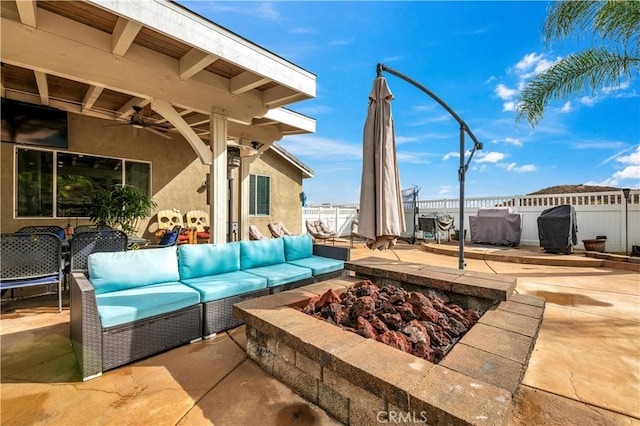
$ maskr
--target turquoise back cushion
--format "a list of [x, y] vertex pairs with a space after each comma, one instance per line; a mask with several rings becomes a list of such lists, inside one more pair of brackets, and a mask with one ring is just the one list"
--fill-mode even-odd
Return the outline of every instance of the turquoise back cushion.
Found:
[[175, 247], [126, 251], [120, 252], [101, 252], [88, 255], [88, 270], [89, 278], [97, 294], [168, 282], [175, 282], [179, 280], [177, 255]]
[[290, 236], [284, 236], [284, 247], [286, 260], [289, 261], [310, 257], [313, 255], [313, 244], [312, 237], [308, 234], [300, 234], [302, 235]]
[[190, 244], [178, 246], [178, 258], [180, 278], [183, 280], [236, 271], [240, 270], [240, 246], [238, 242], [215, 244]]
[[268, 239], [240, 241], [240, 264], [242, 270], [258, 267], [267, 266], [285, 262], [283, 237]]

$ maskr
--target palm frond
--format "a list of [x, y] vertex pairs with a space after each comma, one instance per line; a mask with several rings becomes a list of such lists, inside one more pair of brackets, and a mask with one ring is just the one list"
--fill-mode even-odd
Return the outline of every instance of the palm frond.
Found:
[[552, 2], [548, 9], [547, 17], [543, 25], [543, 39], [548, 43], [553, 40], [563, 39], [572, 34], [579, 36], [583, 34], [597, 34], [603, 39], [609, 39], [621, 44], [630, 44], [637, 47], [640, 36], [640, 1], [636, 0], [625, 1], [615, 0], [587, 0], [583, 1], [563, 0], [565, 1]]
[[599, 2], [594, 0], [588, 1], [566, 1], [552, 2], [547, 10], [547, 17], [543, 25], [543, 37], [546, 43], [552, 40], [562, 39], [567, 37], [574, 32], [586, 32], [590, 28], [596, 13], [596, 8]]
[[596, 15], [595, 26], [600, 32], [603, 38], [607, 38], [628, 46], [638, 48], [640, 37], [640, 1], [635, 0], [629, 1], [616, 1], [608, 0], [603, 6]]
[[625, 79], [630, 79], [637, 73], [640, 62], [640, 58], [630, 56], [623, 52], [610, 51], [599, 48], [594, 48], [577, 53], [564, 58], [530, 81], [520, 95], [517, 101], [516, 114], [516, 121], [520, 121], [524, 116], [533, 128], [542, 119], [545, 106], [553, 99], [557, 100], [566, 99], [575, 94], [587, 91], [595, 92], [600, 88], [608, 85], [615, 86]]

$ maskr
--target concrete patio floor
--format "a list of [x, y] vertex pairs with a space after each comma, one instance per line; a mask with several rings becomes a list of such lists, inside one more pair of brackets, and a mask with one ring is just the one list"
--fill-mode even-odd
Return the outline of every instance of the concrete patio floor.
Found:
[[[207, 340], [184, 346], [108, 372], [91, 381], [81, 382], [77, 364], [69, 342], [68, 293], [62, 314], [57, 313], [55, 295], [22, 298], [14, 301], [3, 299], [1, 321], [1, 425], [201, 425], [325, 425], [340, 424], [322, 410], [307, 402], [261, 369], [246, 356], [244, 328], [240, 327]], [[547, 304], [541, 329], [513, 411], [512, 425], [640, 425], [640, 272], [603, 265], [600, 261], [584, 264], [585, 254], [557, 255], [541, 253], [538, 247], [511, 249], [495, 247], [469, 246], [465, 248], [467, 270], [518, 276], [518, 293], [544, 297]], [[450, 244], [419, 246], [400, 244], [392, 251], [372, 252], [358, 244], [352, 250], [352, 260], [370, 256], [458, 268], [457, 246]]]

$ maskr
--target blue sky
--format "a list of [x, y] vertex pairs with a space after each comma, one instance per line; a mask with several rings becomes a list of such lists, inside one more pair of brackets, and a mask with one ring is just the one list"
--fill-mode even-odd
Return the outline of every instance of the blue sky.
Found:
[[[526, 194], [552, 185], [585, 184], [640, 188], [640, 86], [638, 78], [548, 105], [542, 122], [533, 129], [526, 121], [515, 122], [515, 99], [526, 81], [561, 57], [593, 44], [593, 39], [560, 41], [545, 47], [540, 32], [548, 2], [494, 1], [488, 2], [327, 2], [238, 2], [180, 1], [182, 5], [317, 75], [317, 98], [293, 104], [289, 108], [317, 119], [316, 134], [284, 137], [280, 144], [315, 171], [314, 178], [303, 181], [308, 204], [359, 202], [363, 133], [369, 93], [380, 62], [419, 82], [447, 102], [485, 146], [474, 156], [466, 176], [465, 193], [467, 197]], [[459, 127], [444, 109], [418, 89], [398, 77], [384, 73], [395, 99], [392, 104], [402, 188], [420, 187], [419, 199], [458, 198]], [[473, 146], [467, 137], [467, 149]]]

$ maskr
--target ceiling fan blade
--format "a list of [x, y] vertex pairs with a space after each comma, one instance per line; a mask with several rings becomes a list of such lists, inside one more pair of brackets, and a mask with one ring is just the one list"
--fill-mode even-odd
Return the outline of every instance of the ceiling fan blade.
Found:
[[147, 130], [153, 133], [166, 139], [167, 139], [171, 140], [172, 138], [168, 135], [152, 127], [143, 127]]

